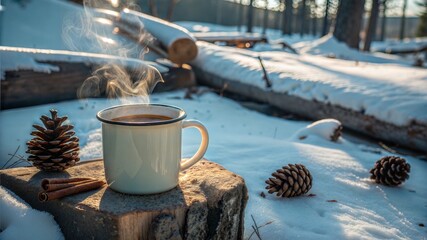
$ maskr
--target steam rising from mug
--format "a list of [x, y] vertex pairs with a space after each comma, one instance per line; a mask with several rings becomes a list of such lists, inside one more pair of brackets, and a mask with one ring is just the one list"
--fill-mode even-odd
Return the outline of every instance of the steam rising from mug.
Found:
[[63, 35], [64, 41], [72, 51], [100, 53], [114, 56], [113, 58], [109, 57], [103, 58], [103, 62], [99, 68], [92, 73], [92, 76], [86, 79], [80, 88], [77, 93], [79, 98], [98, 97], [105, 94], [107, 96], [113, 98], [121, 98], [123, 102], [129, 100], [129, 97], [137, 97], [140, 102], [149, 103], [149, 95], [158, 82], [163, 82], [161, 75], [155, 68], [135, 59], [143, 59], [144, 55], [148, 50], [146, 46], [152, 37], [144, 31], [143, 23], [136, 16], [132, 21], [135, 27], [132, 29], [138, 31], [138, 44], [125, 38], [119, 34], [121, 30], [116, 24], [115, 20], [119, 19], [121, 10], [129, 8], [134, 9], [138, 7], [121, 1], [113, 0], [108, 1], [102, 0], [83, 0], [84, 10], [73, 16], [67, 16], [63, 29]]

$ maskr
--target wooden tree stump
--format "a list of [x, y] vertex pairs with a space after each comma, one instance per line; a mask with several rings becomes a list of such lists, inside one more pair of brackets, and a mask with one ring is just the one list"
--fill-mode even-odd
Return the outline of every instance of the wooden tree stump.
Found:
[[66, 239], [214, 239], [242, 239], [244, 211], [248, 197], [244, 180], [239, 176], [214, 163], [203, 160], [180, 174], [180, 182], [179, 186], [167, 192], [154, 195], [128, 195], [115, 192], [106, 187], [96, 190], [43, 203], [38, 202], [37, 194], [40, 189], [40, 183], [43, 178], [95, 177], [104, 179], [104, 172], [103, 161], [96, 161], [84, 162], [62, 173], [52, 173], [42, 172], [33, 167], [26, 167], [10, 169], [0, 171], [0, 184], [14, 192], [34, 208], [49, 212], [53, 215], [60, 226]]

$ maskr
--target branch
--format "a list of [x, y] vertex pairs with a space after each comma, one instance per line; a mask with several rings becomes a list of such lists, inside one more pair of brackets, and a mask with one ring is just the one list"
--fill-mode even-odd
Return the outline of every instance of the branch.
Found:
[[263, 71], [263, 79], [264, 79], [266, 83], [266, 87], [269, 88], [273, 87], [272, 86], [271, 82], [269, 78], [266, 70], [263, 64], [262, 60], [260, 56], [258, 56], [258, 59], [260, 63], [261, 67]]

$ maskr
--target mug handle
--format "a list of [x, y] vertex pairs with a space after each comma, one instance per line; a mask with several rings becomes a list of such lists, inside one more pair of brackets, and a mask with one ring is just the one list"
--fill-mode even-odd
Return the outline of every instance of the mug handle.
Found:
[[183, 120], [182, 124], [182, 128], [194, 127], [198, 129], [201, 134], [202, 137], [202, 141], [200, 146], [194, 156], [189, 159], [183, 161], [182, 160], [180, 169], [181, 171], [186, 169], [190, 167], [202, 159], [206, 151], [208, 146], [209, 138], [208, 132], [205, 126], [200, 122], [196, 120]]

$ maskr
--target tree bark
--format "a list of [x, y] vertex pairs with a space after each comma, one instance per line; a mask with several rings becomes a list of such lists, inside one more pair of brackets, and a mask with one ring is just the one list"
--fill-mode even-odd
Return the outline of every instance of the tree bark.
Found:
[[293, 9], [293, 0], [285, 0], [285, 8], [283, 18], [284, 22], [283, 23], [283, 34], [286, 35], [291, 35], [292, 33], [292, 27]]
[[252, 32], [253, 22], [253, 1], [255, 0], [250, 0], [247, 17], [247, 32]]
[[387, 8], [387, 0], [383, 0], [382, 3], [382, 19], [381, 26], [380, 41], [384, 41], [385, 37], [386, 23], [387, 18], [386, 14]]
[[328, 20], [329, 16], [329, 12], [331, 1], [332, 0], [326, 0], [325, 3], [326, 4], [325, 9], [325, 14], [323, 20], [322, 32], [322, 36], [326, 35], [327, 34], [329, 29], [328, 26], [329, 18]]
[[266, 5], [264, 9], [263, 22], [263, 27], [262, 34], [266, 34], [266, 32], [268, 24], [268, 18], [269, 12], [267, 7], [268, 3], [268, 0], [265, 0], [265, 3]]
[[157, 17], [158, 15], [157, 9], [156, 2], [155, 0], [149, 0], [148, 2], [150, 13], [150, 15]]
[[166, 19], [167, 21], [171, 21], [173, 14], [174, 10], [177, 0], [170, 0], [169, 3]]
[[372, 0], [372, 4], [370, 16], [368, 25], [367, 26], [365, 37], [364, 47], [363, 50], [366, 51], [370, 51], [371, 42], [375, 39], [375, 33], [377, 25], [378, 15], [379, 17], [379, 10], [380, 0]]
[[310, 8], [311, 16], [311, 32], [313, 36], [317, 35], [317, 14], [316, 9], [317, 11], [317, 5], [315, 1], [316, 0], [311, 0]]
[[242, 3], [242, 0], [239, 0], [238, 12], [237, 16], [238, 14], [238, 19], [237, 24], [239, 33], [241, 31], [241, 27], [243, 18], [243, 13], [244, 7]]
[[306, 0], [302, 0], [301, 3], [302, 5], [300, 11], [300, 23], [301, 21], [300, 30], [300, 37], [303, 37], [304, 33], [305, 35], [306, 27]]
[[350, 48], [359, 49], [360, 36], [360, 32], [362, 24], [365, 0], [347, 0], [341, 1], [339, 3], [336, 22], [335, 27], [333, 34], [338, 41], [346, 43]]
[[401, 21], [400, 28], [400, 32], [399, 37], [400, 35], [400, 40], [403, 40], [404, 38], [405, 28], [406, 16], [407, 0], [404, 0], [402, 11]]

